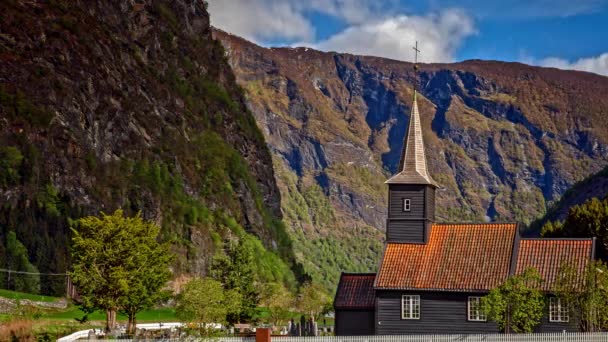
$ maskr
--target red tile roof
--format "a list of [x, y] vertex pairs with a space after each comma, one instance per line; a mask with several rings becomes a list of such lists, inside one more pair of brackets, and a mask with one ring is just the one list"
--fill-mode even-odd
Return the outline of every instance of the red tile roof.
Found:
[[578, 270], [578, 274], [582, 276], [587, 263], [592, 259], [593, 239], [522, 239], [519, 244], [515, 274], [521, 274], [528, 268], [533, 267], [539, 272], [544, 281], [543, 286], [543, 290], [547, 291], [551, 289], [562, 264], [566, 263], [572, 265]]
[[373, 286], [375, 277], [375, 274], [354, 274], [342, 273], [334, 302], [334, 307], [337, 309], [373, 309], [375, 305], [375, 294]]
[[399, 244], [391, 243], [387, 244], [375, 285], [379, 289], [415, 289], [457, 291], [480, 290], [489, 290], [501, 284], [509, 275], [514, 240], [518, 226], [514, 223], [505, 224], [493, 223], [485, 224], [433, 224], [428, 244]]

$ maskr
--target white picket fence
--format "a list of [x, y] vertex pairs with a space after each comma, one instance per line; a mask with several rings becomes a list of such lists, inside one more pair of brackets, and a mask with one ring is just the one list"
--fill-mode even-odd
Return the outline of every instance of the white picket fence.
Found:
[[[301, 337], [273, 336], [271, 341], [282, 342], [608, 342], [608, 333], [541, 333], [537, 334], [494, 334], [472, 335], [406, 335], [384, 336], [335, 336]], [[203, 339], [188, 338], [184, 339], [167, 339], [161, 340], [167, 342], [189, 341], [214, 342], [255, 342], [255, 338], [251, 337], [217, 337], [219, 338]], [[113, 340], [116, 341], [131, 342], [135, 340]]]
[[278, 342], [483, 342], [543, 342], [547, 341], [570, 342], [608, 342], [608, 333], [540, 333], [538, 334], [490, 334], [470, 335], [462, 334], [440, 335], [427, 335], [363, 336], [344, 337], [340, 336], [302, 337], [273, 337], [272, 340]]

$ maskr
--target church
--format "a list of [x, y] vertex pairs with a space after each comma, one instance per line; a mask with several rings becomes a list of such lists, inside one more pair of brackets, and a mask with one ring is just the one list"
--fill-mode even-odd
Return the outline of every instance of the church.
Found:
[[544, 280], [542, 289], [549, 297], [544, 316], [536, 331], [541, 332], [577, 331], [577, 324], [565, 304], [550, 293], [559, 269], [563, 263], [572, 263], [582, 273], [588, 262], [594, 258], [594, 239], [566, 239], [522, 238], [518, 223], [438, 223], [435, 219], [435, 193], [439, 187], [428, 170], [418, 105], [415, 92], [398, 172], [386, 181], [388, 188], [388, 216], [386, 222], [386, 243], [377, 274], [342, 274], [334, 300], [336, 335], [457, 334], [482, 334], [499, 332], [497, 324], [488, 320], [481, 308], [481, 298], [494, 288], [500, 286], [510, 275], [519, 274], [531, 267], [535, 268]]

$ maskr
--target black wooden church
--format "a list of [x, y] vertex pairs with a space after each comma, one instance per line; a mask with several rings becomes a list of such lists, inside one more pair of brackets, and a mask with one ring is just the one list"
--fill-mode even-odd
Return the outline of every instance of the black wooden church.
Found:
[[575, 331], [577, 326], [564, 303], [549, 294], [560, 266], [565, 262], [574, 263], [581, 273], [594, 255], [594, 241], [590, 239], [536, 239], [520, 237], [517, 223], [436, 223], [435, 218], [435, 193], [438, 186], [428, 171], [419, 112], [415, 92], [398, 172], [386, 181], [389, 190], [385, 248], [378, 272], [374, 274], [342, 274], [334, 301], [336, 315], [335, 330], [337, 335], [438, 334], [497, 333], [498, 329], [496, 324], [488, 320], [480, 308], [480, 298], [502, 283], [511, 275], [520, 273], [533, 266], [544, 278], [543, 289], [549, 297], [546, 313], [537, 331], [546, 332]]

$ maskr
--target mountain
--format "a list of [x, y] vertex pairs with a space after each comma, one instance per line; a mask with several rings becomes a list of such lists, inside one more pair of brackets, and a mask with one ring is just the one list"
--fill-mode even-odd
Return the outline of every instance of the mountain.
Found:
[[608, 198], [608, 167], [605, 167], [604, 169], [578, 182], [565, 192], [559, 200], [549, 207], [545, 215], [534, 221], [531, 225], [532, 231], [539, 232], [543, 225], [548, 222], [564, 221], [568, 214], [569, 209], [574, 206], [582, 204], [592, 198], [596, 198], [601, 199]]
[[[386, 188], [383, 181], [396, 170], [407, 124], [416, 76], [412, 64], [383, 58], [317, 51], [309, 48], [265, 48], [216, 29], [215, 37], [223, 42], [239, 84], [246, 90], [247, 102], [270, 147], [281, 197], [281, 207], [293, 238], [297, 258], [303, 262], [306, 271], [329, 284], [336, 281], [340, 270], [363, 271], [374, 269], [378, 263], [386, 210]], [[422, 64], [419, 73], [421, 96], [418, 100], [431, 174], [443, 188], [437, 193], [439, 221], [517, 221], [526, 224], [545, 213], [547, 206], [559, 198], [571, 185], [608, 164], [608, 97], [608, 78], [588, 73], [535, 67], [517, 63], [472, 60], [453, 64]]]
[[[162, 226], [162, 239], [172, 241], [178, 257], [174, 269], [175, 274], [205, 274], [212, 257], [224, 251], [224, 242], [240, 238], [255, 254], [257, 273], [261, 281], [281, 281], [293, 284], [295, 264], [290, 239], [281, 221], [280, 194], [275, 179], [271, 155], [251, 113], [247, 110], [242, 93], [228, 64], [221, 44], [213, 39], [204, 1], [172, 1], [38, 1], [10, 0], [0, 2], [0, 188], [0, 260], [7, 261], [6, 237], [12, 230], [27, 250], [30, 261], [43, 273], [66, 272], [70, 231], [80, 217], [123, 208], [130, 214], [138, 212]], [[62, 278], [43, 278], [41, 292], [61, 294], [65, 287]]]

